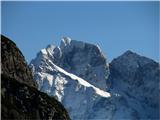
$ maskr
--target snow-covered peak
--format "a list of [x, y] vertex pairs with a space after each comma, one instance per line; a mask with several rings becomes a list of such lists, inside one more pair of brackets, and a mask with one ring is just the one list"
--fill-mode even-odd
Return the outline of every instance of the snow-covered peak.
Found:
[[67, 37], [62, 37], [62, 41], [66, 44], [69, 44], [71, 42], [71, 38]]
[[[99, 100], [100, 98], [109, 99], [112, 97], [110, 93], [106, 92], [107, 85], [106, 82], [109, 72], [108, 64], [99, 47], [93, 44], [88, 43], [71, 39], [67, 37], [64, 37], [61, 42], [60, 46], [49, 45], [45, 48], [41, 50], [41, 55], [37, 54], [37, 57], [31, 61], [30, 65], [34, 74], [34, 78], [37, 82], [41, 91], [45, 92], [49, 95], [55, 96], [58, 100], [62, 102], [70, 113], [72, 119], [77, 118], [85, 119], [90, 114], [86, 114], [87, 110], [92, 109], [94, 102]], [[80, 114], [77, 115], [77, 111], [80, 111]], [[74, 102], [69, 102], [73, 100], [74, 98]]]
[[106, 84], [106, 80], [108, 76], [109, 73], [107, 60], [106, 59], [103, 54], [99, 46], [81, 41], [73, 40], [71, 40], [69, 45], [64, 46], [60, 46], [62, 52], [62, 56], [59, 63], [57, 65], [69, 72], [73, 73], [78, 76], [79, 76], [84, 79], [87, 79], [89, 83], [90, 83], [104, 90], [105, 90], [107, 86]]
[[56, 47], [56, 46], [49, 44], [51, 45], [49, 45], [45, 48], [48, 53], [48, 54], [53, 55], [54, 54], [54, 50]]
[[62, 37], [60, 46], [62, 49], [66, 46], [70, 45], [71, 39], [72, 38], [66, 37]]
[[[92, 108], [95, 102], [98, 102], [102, 98], [108, 100], [112, 97], [111, 94], [100, 88], [99, 88], [88, 82], [88, 80], [82, 78], [77, 75], [74, 74], [65, 70], [59, 66], [54, 63], [53, 59], [48, 58], [44, 57], [42, 61], [42, 58], [40, 63], [38, 67], [37, 68], [39, 69], [34, 69], [36, 62], [33, 62], [29, 65], [32, 66], [32, 70], [34, 71], [34, 78], [38, 84], [38, 86], [39, 90], [57, 98], [67, 109], [72, 119], [85, 119], [90, 116], [89, 111], [89, 110], [94, 109]], [[102, 118], [98, 116], [94, 118]], [[103, 85], [100, 81], [100, 84]], [[92, 72], [91, 75], [89, 76], [92, 76]], [[91, 78], [95, 79], [94, 77]], [[76, 113], [80, 112], [79, 113], [79, 114]]]
[[[40, 64], [45, 65], [45, 63], [44, 59], [48, 59], [68, 72], [72, 73], [82, 78], [87, 80], [88, 82], [97, 87], [104, 90], [107, 88], [106, 80], [107, 80], [109, 73], [109, 69], [107, 61], [102, 52], [99, 46], [81, 41], [73, 40], [67, 37], [64, 37], [61, 42], [60, 47], [59, 46], [49, 45], [45, 48], [41, 50], [41, 54], [37, 54], [37, 57], [33, 60], [30, 62], [35, 65], [33, 66], [38, 66], [34, 69], [39, 69]], [[42, 68], [44, 67], [43, 65]]]

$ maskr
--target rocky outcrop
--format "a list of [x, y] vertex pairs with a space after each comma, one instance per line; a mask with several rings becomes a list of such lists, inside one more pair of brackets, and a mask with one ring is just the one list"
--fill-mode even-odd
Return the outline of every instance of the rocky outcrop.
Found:
[[33, 81], [31, 72], [27, 66], [27, 65], [21, 52], [20, 51], [12, 41], [7, 38], [3, 36], [1, 37], [2, 55], [2, 59], [1, 64], [2, 68], [1, 79], [1, 108], [2, 112], [1, 117], [2, 115], [2, 120], [6, 120], [11, 119], [20, 120], [24, 119], [31, 120], [35, 119], [36, 120], [42, 120], [40, 119], [47, 120], [68, 120], [70, 119], [67, 112], [61, 103], [59, 102], [54, 98], [49, 96], [48, 95], [37, 90], [35, 82]]
[[14, 78], [20, 82], [22, 82], [31, 86], [37, 87], [36, 86], [36, 82], [34, 81], [33, 80], [32, 74], [27, 65], [25, 61], [25, 59], [21, 52], [17, 47], [15, 43], [4, 36], [2, 34], [1, 39], [1, 50], [2, 60], [1, 62], [2, 74], [6, 75], [12, 78]]
[[59, 102], [52, 97], [50, 97], [46, 94], [39, 91], [35, 88], [19, 82], [13, 78], [7, 77], [9, 76], [2, 75], [1, 77], [2, 81], [1, 84], [2, 88], [1, 89], [1, 96], [2, 104], [1, 102], [2, 114], [2, 120], [6, 120], [10, 119], [21, 120], [27, 119], [28, 120], [42, 120], [40, 119], [47, 120], [68, 120], [69, 118], [67, 111], [65, 109], [60, 102]]
[[106, 80], [108, 77], [109, 73], [109, 69], [106, 57], [104, 55], [98, 45], [96, 45], [80, 41], [74, 40], [69, 39], [71, 38], [65, 37], [64, 37], [61, 42], [60, 47], [62, 54], [62, 55], [60, 59], [58, 64], [57, 62], [57, 65], [66, 70], [82, 78], [87, 80], [88, 82], [101, 89], [105, 90], [107, 86], [106, 84]]

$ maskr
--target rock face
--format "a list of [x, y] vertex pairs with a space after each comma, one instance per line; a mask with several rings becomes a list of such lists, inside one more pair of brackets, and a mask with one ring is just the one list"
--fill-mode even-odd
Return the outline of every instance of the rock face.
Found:
[[1, 64], [2, 68], [1, 79], [1, 96], [2, 100], [1, 104], [2, 116], [2, 120], [5, 119], [13, 119], [18, 120], [26, 119], [31, 120], [35, 119], [39, 120], [43, 119], [44, 120], [52, 119], [59, 120], [57, 119], [64, 120], [68, 120], [70, 119], [67, 112], [60, 102], [59, 102], [52, 97], [48, 96], [48, 95], [37, 90], [36, 86], [35, 81], [33, 81], [31, 72], [27, 66], [25, 62], [24, 58], [22, 54], [19, 50], [14, 43], [7, 38], [3, 36], [1, 37], [2, 55], [2, 60]]
[[[40, 65], [41, 67], [45, 66], [46, 63], [44, 59], [48, 59], [52, 61], [53, 63], [67, 71], [76, 75], [86, 80], [93, 85], [101, 89], [105, 90], [107, 86], [106, 83], [106, 79], [108, 78], [109, 72], [107, 61], [103, 54], [99, 48], [98, 46], [87, 43], [81, 42], [82, 41], [71, 40], [70, 38], [64, 37], [61, 42], [60, 47], [58, 46], [48, 45], [47, 48], [43, 49], [38, 53], [36, 58], [31, 61], [30, 65], [34, 65], [34, 68], [36, 72], [40, 71]], [[45, 68], [42, 70], [45, 71]], [[94, 80], [93, 78], [94, 76]]]
[[46, 94], [39, 91], [35, 88], [29, 86], [25, 84], [19, 82], [13, 78], [11, 78], [7, 76], [2, 75], [2, 83], [1, 81], [2, 89], [1, 87], [2, 93], [1, 92], [2, 102], [2, 107], [1, 105], [2, 111], [2, 120], [5, 119], [11, 119], [20, 120], [24, 119], [31, 120], [35, 119], [38, 120], [44, 119], [42, 120], [67, 120], [70, 118], [69, 117], [66, 110], [64, 108], [61, 103], [56, 100], [55, 99], [55, 98], [50, 97]]
[[1, 45], [2, 49], [1, 47], [2, 57], [1, 57], [2, 59], [1, 64], [2, 70], [2, 74], [6, 75], [12, 78], [14, 78], [20, 82], [22, 82], [31, 86], [37, 87], [36, 86], [36, 82], [34, 81], [33, 80], [32, 74], [27, 65], [25, 61], [24, 57], [21, 52], [17, 47], [16, 44], [4, 36], [2, 34], [1, 39]]
[[88, 82], [101, 89], [105, 90], [107, 86], [106, 83], [106, 79], [108, 78], [109, 72], [107, 61], [103, 54], [98, 46], [92, 44], [86, 43], [80, 41], [72, 40], [69, 38], [64, 37], [61, 42], [60, 48], [62, 54], [59, 62], [57, 65], [66, 70], [82, 78], [87, 80]]
[[151, 119], [158, 119], [159, 115], [159, 99], [160, 99], [159, 95], [159, 91], [160, 73], [160, 69], [159, 64], [152, 60], [148, 58], [139, 55], [130, 51], [128, 51], [124, 53], [124, 54], [117, 58], [113, 60], [110, 64], [110, 74], [109, 78], [111, 82], [111, 86], [110, 91], [113, 91], [119, 94], [123, 97], [126, 102], [126, 105], [131, 108], [137, 113], [134, 115], [138, 117], [136, 118]]
[[159, 81], [159, 77], [160, 71], [159, 64], [152, 60], [141, 56], [137, 54], [130, 51], [125, 52], [124, 54], [115, 59], [108, 65], [107, 61], [103, 54], [98, 46], [86, 43], [80, 41], [72, 40], [68, 37], [64, 37], [61, 42], [60, 46], [49, 45], [38, 53], [36, 58], [31, 61], [30, 66], [32, 69], [35, 81], [36, 81], [40, 90], [46, 93], [51, 96], [55, 96], [66, 108], [70, 115], [71, 119], [76, 120], [83, 119], [87, 120], [94, 119], [105, 119], [109, 120], [126, 119], [134, 120], [137, 119], [158, 119], [158, 115], [159, 97], [159, 87], [158, 89]]

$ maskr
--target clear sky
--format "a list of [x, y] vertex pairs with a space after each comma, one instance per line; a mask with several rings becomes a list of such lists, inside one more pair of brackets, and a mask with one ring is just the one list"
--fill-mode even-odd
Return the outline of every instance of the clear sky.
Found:
[[84, 41], [92, 43], [99, 45], [109, 61], [117, 57], [129, 49], [142, 55], [153, 59], [158, 61], [159, 57], [158, 55], [159, 39], [158, 33], [159, 25], [159, 3], [157, 2], [104, 2], [35, 2], [2, 2], [2, 16], [2, 34], [8, 37], [14, 41], [21, 50], [25, 57], [28, 63], [34, 58], [39, 50], [45, 47], [49, 44], [59, 45], [62, 36], [67, 36], [73, 39]]

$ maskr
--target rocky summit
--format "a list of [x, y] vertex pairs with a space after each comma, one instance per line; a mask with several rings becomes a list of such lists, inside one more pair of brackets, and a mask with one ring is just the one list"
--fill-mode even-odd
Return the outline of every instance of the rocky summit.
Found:
[[99, 46], [93, 44], [87, 43], [81, 41], [73, 40], [68, 37], [63, 37], [59, 46], [49, 45], [45, 49], [40, 50], [35, 58], [31, 61], [30, 66], [34, 75], [34, 79], [38, 85], [38, 89], [48, 94], [48, 95], [56, 97], [65, 107], [69, 113], [71, 119], [76, 120], [83, 119], [87, 120], [94, 119], [105, 119], [109, 120], [126, 119], [134, 120], [137, 119], [158, 119], [159, 94], [159, 90], [158, 86], [160, 78], [160, 72], [159, 63], [156, 62], [148, 58], [139, 55], [129, 50], [122, 55], [116, 58], [110, 63], [108, 63], [106, 58], [102, 52]]
[[7, 120], [11, 119], [20, 120], [24, 119], [31, 120], [35, 119], [38, 120], [42, 120], [40, 119], [47, 120], [52, 120], [50, 119], [57, 120], [68, 120], [70, 119], [68, 114], [63, 105], [54, 98], [49, 96], [48, 95], [37, 90], [37, 85], [33, 79], [32, 74], [26, 63], [24, 58], [21, 52], [17, 47], [16, 44], [7, 38], [3, 36], [1, 36], [1, 46], [2, 58], [1, 65], [2, 69], [1, 76], [1, 112], [2, 112], [1, 116], [2, 120]]

